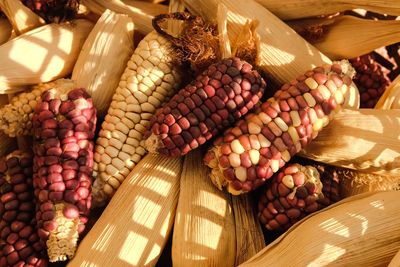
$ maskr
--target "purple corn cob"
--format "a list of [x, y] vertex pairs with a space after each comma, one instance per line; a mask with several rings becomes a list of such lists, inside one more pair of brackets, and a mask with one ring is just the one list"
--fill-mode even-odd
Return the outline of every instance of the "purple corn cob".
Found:
[[44, 244], [40, 240], [36, 231], [35, 210], [35, 206], [32, 181], [33, 155], [19, 151], [15, 151], [6, 157], [0, 159], [0, 212], [1, 216], [0, 223], [0, 266], [31, 266], [42, 267], [47, 265], [47, 262]]
[[91, 186], [93, 159], [93, 143], [96, 121], [96, 112], [91, 99], [84, 89], [74, 89], [68, 92], [61, 92], [51, 89], [42, 94], [41, 102], [37, 105], [33, 118], [34, 144], [34, 172], [33, 181], [35, 196], [37, 200], [37, 212], [36, 217], [38, 224], [38, 232], [40, 237], [46, 244], [50, 261], [58, 261], [73, 257], [77, 245], [78, 234], [82, 232], [87, 221], [91, 202]]
[[157, 152], [161, 154], [173, 157], [181, 156], [203, 144], [231, 125], [253, 108], [260, 99], [266, 87], [266, 83], [257, 71], [248, 63], [238, 58], [229, 58], [212, 65], [200, 75], [189, 85], [179, 91], [166, 105], [159, 109], [153, 117], [145, 134], [146, 142], [146, 148], [151, 152]]

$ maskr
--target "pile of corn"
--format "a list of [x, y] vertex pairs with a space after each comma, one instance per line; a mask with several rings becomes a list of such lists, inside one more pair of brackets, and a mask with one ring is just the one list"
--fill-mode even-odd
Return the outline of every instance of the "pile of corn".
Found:
[[[388, 73], [380, 55], [372, 51], [399, 43], [400, 2], [396, 1], [352, 2], [332, 1], [327, 5], [318, 0], [282, 2], [273, 0], [210, 0], [130, 1], [110, 0], [26, 1], [0, 0], [0, 157], [0, 266], [55, 266], [61, 262], [62, 266], [224, 266], [388, 265], [396, 266], [400, 249], [400, 208], [395, 202], [400, 196], [400, 137], [395, 129], [400, 123], [400, 77], [392, 77], [397, 72]], [[400, 61], [399, 52], [392, 49], [389, 56]]]

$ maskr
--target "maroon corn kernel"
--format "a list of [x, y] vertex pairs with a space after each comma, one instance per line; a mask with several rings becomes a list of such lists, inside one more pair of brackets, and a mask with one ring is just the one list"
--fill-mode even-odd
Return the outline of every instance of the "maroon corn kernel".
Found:
[[357, 72], [355, 76], [354, 81], [358, 88], [360, 93], [360, 107], [363, 108], [374, 108], [374, 107], [390, 83], [390, 81], [383, 71], [383, 69], [375, 60], [372, 53], [355, 58], [349, 60], [350, 62]]
[[146, 144], [149, 151], [163, 154], [167, 156], [181, 156], [203, 144], [232, 124], [254, 107], [261, 97], [266, 87], [266, 83], [256, 70], [254, 70], [250, 64], [238, 58], [229, 58], [212, 65], [200, 75], [189, 85], [182, 89], [165, 105], [157, 111], [156, 115], [152, 118], [145, 134]]
[[[31, 175], [33, 166], [33, 154], [16, 151], [5, 157], [0, 159], [0, 233], [1, 237], [0, 254], [0, 266], [25, 266], [29, 265], [31, 261], [41, 262], [41, 264], [32, 266], [46, 266], [47, 262], [45, 248], [38, 238], [37, 234], [34, 230], [36, 227], [33, 186], [31, 177], [24, 174], [27, 173]], [[22, 178], [13, 179], [17, 176]], [[20, 197], [23, 193], [24, 197]], [[8, 210], [5, 212], [1, 211]]]
[[[35, 189], [35, 195], [37, 199], [37, 209], [41, 211], [37, 213], [38, 231], [41, 240], [46, 243], [49, 260], [54, 261], [65, 260], [74, 256], [75, 247], [64, 247], [62, 239], [67, 238], [69, 243], [77, 242], [78, 234], [77, 229], [84, 226], [83, 220], [89, 215], [89, 210], [85, 207], [90, 206], [91, 198], [90, 188], [91, 183], [93, 160], [93, 140], [96, 122], [96, 111], [89, 96], [84, 89], [79, 88], [66, 92], [58, 92], [51, 90], [42, 93], [41, 104], [37, 107], [33, 116], [34, 142], [34, 156], [33, 182]], [[87, 177], [85, 185], [81, 183], [80, 177]], [[77, 205], [77, 200], [84, 204], [85, 208]], [[91, 116], [82, 116], [82, 110], [86, 110], [85, 114]], [[85, 195], [79, 192], [85, 189]], [[61, 232], [66, 230], [68, 233]]]
[[[283, 166], [298, 152], [315, 138], [320, 130], [329, 123], [329, 121], [344, 101], [344, 93], [351, 84], [351, 80], [354, 70], [346, 60], [342, 62], [324, 66], [322, 74], [321, 68], [317, 68], [287, 85], [283, 85], [281, 90], [277, 91], [274, 96], [265, 102], [252, 114], [248, 114], [245, 118], [238, 121], [235, 126], [225, 131], [224, 137], [216, 140], [213, 146], [208, 152], [204, 159], [206, 164], [212, 169], [211, 178], [214, 184], [221, 189], [225, 185], [232, 194], [239, 194], [251, 191], [260, 186]], [[250, 167], [255, 169], [250, 179], [247, 171]], [[234, 178], [231, 172], [229, 178], [225, 169], [233, 169]], [[227, 146], [231, 147], [229, 153], [224, 153]], [[295, 109], [291, 109], [289, 102]], [[250, 146], [246, 143], [250, 140]], [[313, 79], [315, 74], [317, 80]]]
[[[289, 164], [283, 168], [273, 176], [263, 192], [258, 202], [258, 216], [262, 224], [269, 230], [285, 231], [289, 228], [296, 222], [308, 215], [329, 205], [339, 200], [339, 181], [338, 176], [334, 168], [320, 165], [312, 165], [303, 166], [299, 164]], [[273, 188], [278, 188], [278, 190], [273, 190]]]

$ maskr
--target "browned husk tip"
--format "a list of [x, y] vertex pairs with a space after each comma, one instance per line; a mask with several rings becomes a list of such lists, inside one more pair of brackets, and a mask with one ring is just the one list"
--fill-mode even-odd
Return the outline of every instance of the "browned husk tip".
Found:
[[260, 65], [259, 64], [260, 38], [257, 33], [256, 30], [259, 24], [259, 20], [252, 20], [247, 22], [242, 28], [240, 33], [238, 36], [233, 48], [233, 55], [242, 59], [248, 62], [254, 66]]
[[[220, 59], [221, 55], [219, 47], [219, 42], [217, 26], [214, 24], [206, 22], [199, 16], [195, 16], [185, 12], [174, 12], [176, 13], [162, 14], [156, 16], [153, 20], [153, 26], [155, 30], [169, 40], [172, 44], [174, 48], [175, 56], [177, 63], [188, 62], [191, 66], [191, 67], [195, 72], [199, 72]], [[167, 20], [180, 20], [184, 21], [182, 28], [178, 36], [173, 36], [161, 28], [160, 24]]]

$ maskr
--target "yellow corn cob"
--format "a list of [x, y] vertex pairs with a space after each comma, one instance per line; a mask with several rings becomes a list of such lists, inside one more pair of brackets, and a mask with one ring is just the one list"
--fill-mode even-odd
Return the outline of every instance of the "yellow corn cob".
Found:
[[3, 18], [0, 18], [0, 45], [1, 45], [7, 41], [10, 37], [11, 35], [12, 27], [8, 20]]
[[36, 104], [39, 102], [42, 93], [47, 90], [53, 88], [59, 89], [64, 88], [70, 88], [74, 87], [74, 81], [67, 79], [60, 79], [53, 82], [41, 84], [32, 87], [30, 91], [21, 93], [11, 98], [10, 103], [6, 105], [0, 109], [0, 130], [2, 130], [11, 137], [14, 137], [24, 135], [32, 135], [32, 118]]
[[110, 198], [132, 169], [146, 153], [142, 137], [151, 117], [157, 108], [178, 88], [180, 80], [180, 74], [173, 62], [172, 49], [170, 42], [154, 31], [146, 36], [139, 44], [128, 63], [112, 101], [96, 143], [94, 159], [94, 175], [96, 179], [93, 186], [93, 198], [95, 205], [104, 205]]
[[14, 31], [16, 35], [19, 35], [33, 29], [45, 24], [45, 21], [27, 7], [20, 1], [10, 0], [0, 0], [0, 8], [6, 15], [13, 26]]
[[131, 18], [123, 14], [117, 14], [107, 9], [97, 22], [87, 39], [77, 60], [72, 75], [72, 80], [76, 80], [76, 86], [85, 89], [91, 96], [99, 117], [103, 117], [106, 113], [120, 78], [125, 68], [126, 64], [133, 52], [133, 30], [134, 26]]
[[168, 158], [160, 155], [148, 154], [131, 172], [109, 203], [96, 223], [80, 244], [76, 253], [68, 266], [92, 267], [99, 266], [131, 267], [135, 266], [146, 267], [155, 266], [163, 249], [166, 244], [174, 222], [176, 207], [178, 202], [180, 178], [182, 170], [182, 158]]
[[15, 38], [0, 46], [0, 93], [13, 93], [22, 90], [26, 88], [15, 88], [18, 87], [52, 81], [58, 78], [64, 77], [72, 72], [73, 67], [83, 44], [93, 25], [90, 21], [79, 19], [67, 23], [53, 24], [48, 24], [25, 33]]
[[111, 10], [117, 13], [126, 14], [132, 18], [135, 25], [135, 29], [142, 33], [147, 34], [153, 30], [152, 25], [152, 20], [154, 16], [168, 12], [168, 7], [164, 5], [143, 2], [139, 1], [131, 0], [90, 0], [82, 0], [81, 3], [94, 13], [100, 15], [107, 9]]

